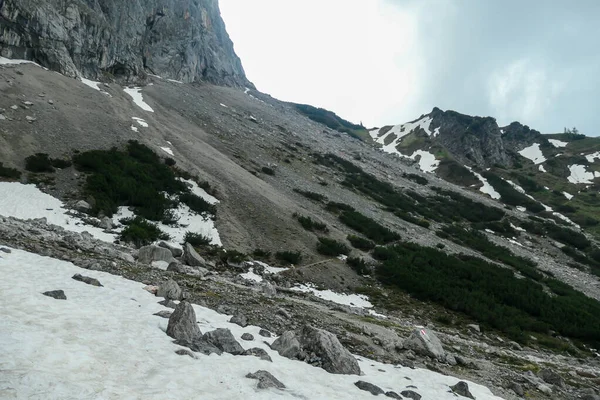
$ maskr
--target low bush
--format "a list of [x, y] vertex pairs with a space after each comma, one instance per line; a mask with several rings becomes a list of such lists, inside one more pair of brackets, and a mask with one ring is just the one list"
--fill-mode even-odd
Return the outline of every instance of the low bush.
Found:
[[271, 252], [267, 250], [259, 248], [257, 248], [253, 251], [252, 255], [257, 258], [268, 259], [271, 257]]
[[411, 173], [405, 173], [404, 172], [403, 177], [412, 181], [420, 185], [426, 185], [430, 182], [427, 179], [417, 174]]
[[276, 259], [283, 262], [290, 264], [296, 265], [300, 263], [302, 259], [302, 255], [299, 251], [295, 252], [289, 251], [280, 251], [275, 254]]
[[372, 219], [354, 210], [352, 211], [343, 211], [339, 217], [340, 221], [349, 227], [362, 234], [376, 243], [381, 244], [389, 243], [400, 239], [400, 235], [383, 226]]
[[351, 244], [352, 246], [356, 248], [364, 251], [368, 251], [372, 250], [375, 246], [375, 244], [371, 241], [367, 239], [354, 235], [349, 235], [348, 234], [347, 239]]
[[271, 176], [275, 175], [275, 171], [274, 169], [270, 167], [265, 166], [261, 168], [261, 170], [264, 174], [271, 175]]
[[304, 190], [296, 188], [294, 190], [295, 192], [300, 194], [309, 199], [319, 202], [326, 201], [327, 199], [328, 198], [324, 195], [319, 193]]
[[0, 178], [5, 178], [13, 180], [19, 180], [21, 176], [21, 172], [13, 168], [5, 167], [4, 167], [2, 162], [0, 162]]
[[513, 206], [522, 206], [531, 212], [538, 213], [546, 209], [537, 201], [533, 200], [517, 190], [509, 183], [497, 175], [487, 170], [486, 172], [481, 173], [501, 196], [501, 200], [506, 204]]
[[188, 243], [195, 247], [198, 246], [209, 245], [211, 242], [211, 238], [202, 234], [187, 231], [185, 234], [184, 239], [184, 243]]
[[294, 216], [300, 223], [303, 227], [305, 229], [309, 231], [313, 231], [328, 232], [328, 228], [327, 228], [326, 224], [319, 222], [314, 220], [310, 217], [294, 214]]
[[349, 257], [346, 261], [347, 265], [351, 267], [357, 274], [362, 275], [369, 275], [371, 272], [364, 259], [356, 257]]
[[176, 165], [176, 161], [172, 158], [166, 158], [164, 161], [164, 162], [167, 166], [171, 167]]
[[51, 160], [47, 154], [43, 153], [37, 153], [34, 155], [32, 155], [25, 158], [25, 166], [26, 170], [36, 173], [50, 173], [55, 171]]
[[169, 240], [170, 236], [161, 230], [154, 224], [140, 217], [136, 217], [135, 219], [125, 219], [120, 221], [126, 225], [126, 228], [120, 233], [120, 239], [126, 242], [132, 243], [138, 247], [148, 245], [158, 240]]
[[337, 256], [342, 254], [346, 255], [350, 253], [350, 248], [343, 243], [329, 238], [318, 238], [317, 250], [320, 254], [330, 256]]
[[200, 214], [207, 213], [215, 215], [216, 213], [216, 207], [205, 200], [203, 198], [192, 193], [185, 193], [179, 196], [179, 200], [188, 206], [191, 210]]

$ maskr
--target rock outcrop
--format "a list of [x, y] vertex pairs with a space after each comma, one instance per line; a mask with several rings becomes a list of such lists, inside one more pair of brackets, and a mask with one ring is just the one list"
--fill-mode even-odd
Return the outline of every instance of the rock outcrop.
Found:
[[419, 354], [432, 357], [440, 361], [445, 361], [446, 355], [441, 343], [437, 337], [432, 331], [423, 328], [421, 329], [414, 330], [410, 336], [403, 344], [404, 349], [412, 350]]
[[179, 303], [170, 317], [166, 333], [170, 336], [178, 341], [185, 342], [192, 342], [201, 337], [202, 334], [196, 321], [196, 316], [192, 306], [189, 302], [183, 301]]
[[0, 56], [32, 60], [41, 65], [69, 76], [77, 77], [82, 76], [98, 80], [105, 78], [129, 79], [153, 74], [186, 82], [206, 81], [220, 85], [253, 87], [246, 77], [240, 60], [235, 53], [221, 16], [217, 0], [198, 0], [193, 2], [177, 0], [130, 0], [126, 1], [104, 0], [76, 0], [67, 2], [56, 0], [2, 0], [0, 4]]

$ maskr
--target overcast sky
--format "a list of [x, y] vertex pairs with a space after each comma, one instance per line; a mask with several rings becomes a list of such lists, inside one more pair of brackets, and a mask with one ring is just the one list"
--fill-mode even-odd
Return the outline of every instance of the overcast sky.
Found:
[[329, 109], [354, 122], [362, 122], [368, 127], [407, 122], [431, 111], [434, 106], [473, 115], [494, 116], [502, 126], [516, 120], [544, 133], [556, 132], [574, 126], [587, 135], [600, 136], [600, 0], [351, 0], [220, 0], [221, 11], [237, 53], [241, 58], [248, 77], [260, 90], [283, 100], [305, 103]]

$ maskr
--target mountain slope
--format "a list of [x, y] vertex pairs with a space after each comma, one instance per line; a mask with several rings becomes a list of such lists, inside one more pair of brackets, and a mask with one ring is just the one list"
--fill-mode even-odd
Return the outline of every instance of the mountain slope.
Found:
[[178, 0], [159, 1], [155, 0], [138, 0], [126, 1], [102, 0], [65, 2], [56, 0], [6, 0], [0, 3], [0, 56], [32, 60], [43, 66], [73, 77], [83, 76], [92, 79], [133, 78], [153, 74], [186, 82], [205, 81], [232, 86], [253, 87], [246, 77], [221, 18], [217, 0], [186, 1]]

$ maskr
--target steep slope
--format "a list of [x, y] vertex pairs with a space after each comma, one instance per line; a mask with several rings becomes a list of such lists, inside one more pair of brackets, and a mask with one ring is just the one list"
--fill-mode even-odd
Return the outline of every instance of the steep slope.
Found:
[[98, 80], [103, 79], [144, 77], [148, 73], [186, 82], [204, 81], [232, 86], [253, 87], [246, 77], [221, 18], [217, 0], [188, 1], [176, 0], [163, 1], [151, 0], [135, 0], [129, 1], [99, 0], [65, 2], [57, 0], [5, 0], [0, 3], [0, 55], [5, 57], [27, 59], [68, 76], [77, 77], [81, 76]]

